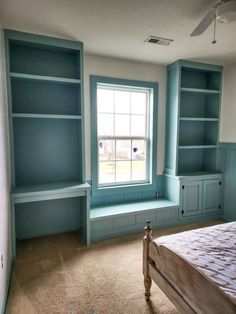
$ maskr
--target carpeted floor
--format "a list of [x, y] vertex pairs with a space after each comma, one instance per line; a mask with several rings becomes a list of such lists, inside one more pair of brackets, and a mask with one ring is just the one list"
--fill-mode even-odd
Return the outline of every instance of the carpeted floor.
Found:
[[[66, 234], [56, 235], [20, 241], [17, 248], [17, 257], [14, 265], [7, 309], [7, 314], [52, 314], [56, 313], [75, 314], [138, 314], [147, 313], [174, 314], [179, 313], [157, 286], [153, 284], [151, 291], [151, 302], [146, 302], [144, 298], [142, 267], [142, 241], [143, 233], [104, 241], [94, 244], [89, 248], [84, 247], [77, 233], [68, 233]], [[154, 237], [208, 225], [211, 223], [198, 224], [159, 230], [158, 232], [154, 232]]]

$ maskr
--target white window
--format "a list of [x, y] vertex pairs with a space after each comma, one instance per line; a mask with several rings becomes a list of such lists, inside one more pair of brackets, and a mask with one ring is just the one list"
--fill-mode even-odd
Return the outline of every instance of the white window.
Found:
[[150, 112], [151, 90], [147, 88], [139, 87], [131, 87], [119, 85], [115, 85], [104, 83], [97, 83], [97, 145], [98, 163], [97, 167], [98, 173], [98, 186], [102, 187], [116, 185], [124, 185], [138, 183], [145, 183], [150, 181], [150, 173], [149, 169], [150, 159]]

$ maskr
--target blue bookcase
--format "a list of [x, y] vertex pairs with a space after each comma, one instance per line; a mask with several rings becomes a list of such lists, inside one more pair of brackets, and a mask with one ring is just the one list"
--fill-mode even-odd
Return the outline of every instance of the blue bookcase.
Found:
[[166, 197], [176, 202], [180, 203], [182, 216], [191, 216], [212, 213], [220, 213], [222, 208], [221, 203], [221, 196], [222, 176], [217, 167], [218, 145], [219, 120], [220, 114], [221, 88], [222, 74], [223, 68], [218, 66], [180, 60], [168, 66], [167, 97], [166, 128], [165, 174], [165, 191]]
[[[14, 206], [14, 212], [17, 211], [16, 226], [19, 221], [24, 221], [21, 216], [23, 212], [22, 205], [18, 207], [17, 203], [30, 203], [33, 212], [34, 207], [40, 208], [37, 202], [55, 200], [55, 194], [57, 199], [76, 197], [89, 197], [89, 186], [85, 184], [84, 169], [83, 85], [83, 46], [82, 42], [76, 42], [7, 30], [5, 31], [6, 45], [7, 73], [10, 129], [11, 137], [12, 198]], [[89, 202], [82, 199], [76, 210], [87, 213], [77, 223], [78, 227], [85, 230], [85, 241], [89, 245], [89, 227], [87, 223], [89, 219]], [[24, 226], [17, 226], [17, 237], [21, 238], [26, 236], [20, 230], [29, 228], [25, 219]], [[35, 221], [33, 228], [32, 236], [38, 235], [40, 228]]]
[[167, 102], [167, 124], [165, 173], [173, 175], [183, 175], [190, 172], [195, 173], [203, 172], [203, 174], [217, 170], [216, 162], [218, 139], [221, 87], [222, 67], [179, 60], [168, 67]]

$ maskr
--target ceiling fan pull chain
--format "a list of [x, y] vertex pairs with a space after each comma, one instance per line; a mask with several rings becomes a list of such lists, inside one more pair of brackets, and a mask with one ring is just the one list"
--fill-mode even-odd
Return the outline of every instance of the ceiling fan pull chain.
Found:
[[217, 40], [216, 42], [216, 17], [215, 15], [214, 26], [214, 37], [212, 43], [212, 44], [216, 44]]

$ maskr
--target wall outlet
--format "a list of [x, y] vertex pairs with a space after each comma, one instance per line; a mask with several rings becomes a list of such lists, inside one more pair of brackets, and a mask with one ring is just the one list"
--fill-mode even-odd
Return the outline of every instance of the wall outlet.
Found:
[[160, 198], [160, 192], [156, 192], [156, 197], [157, 199]]
[[1, 256], [1, 268], [5, 267], [4, 266], [3, 261], [3, 253]]

